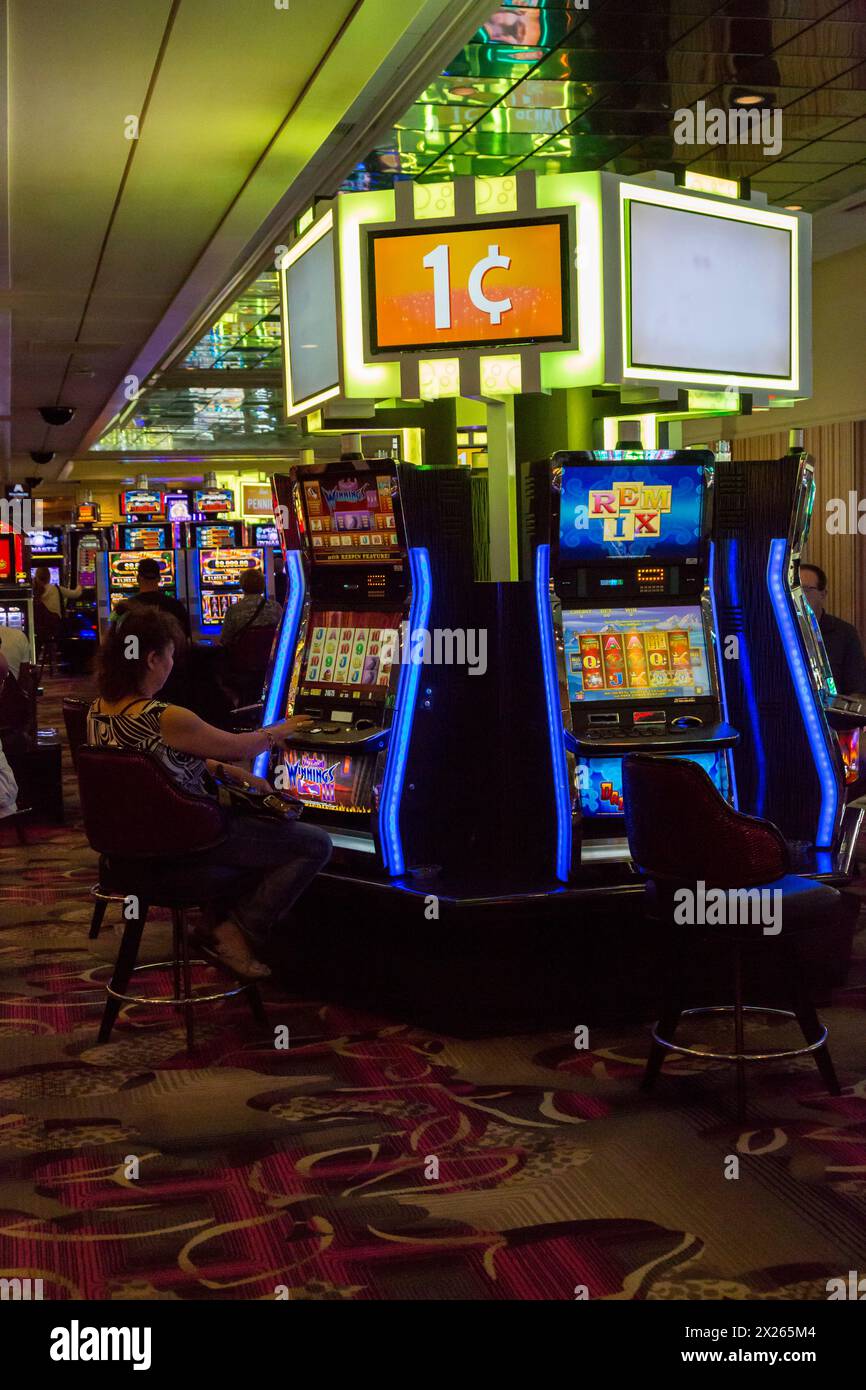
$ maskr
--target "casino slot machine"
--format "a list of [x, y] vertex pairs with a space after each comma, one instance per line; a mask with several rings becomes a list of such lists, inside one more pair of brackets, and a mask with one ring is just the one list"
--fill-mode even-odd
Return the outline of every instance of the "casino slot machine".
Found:
[[307, 714], [316, 722], [308, 734], [296, 736], [281, 768], [282, 784], [307, 805], [306, 817], [342, 833], [343, 844], [375, 854], [375, 791], [383, 778], [400, 676], [399, 632], [410, 607], [411, 577], [394, 465], [389, 462], [353, 462], [304, 466], [275, 481], [288, 523], [283, 527], [289, 582], [286, 607], [265, 709], [268, 723], [291, 714]]
[[[305, 803], [304, 817], [328, 828], [336, 849], [327, 874], [337, 877], [345, 869], [398, 890], [422, 880], [443, 897], [466, 894], [473, 899], [527, 885], [552, 886], [554, 821], [543, 802], [550, 779], [544, 717], [544, 690], [534, 644], [538, 641], [532, 585], [483, 582], [478, 503], [470, 471], [459, 467], [417, 467], [390, 459], [350, 456], [338, 462], [304, 465], [274, 479], [276, 514], [286, 556], [287, 596], [266, 693], [263, 723], [306, 713], [314, 727], [294, 737], [273, 771]], [[483, 661], [469, 658], [470, 639], [477, 656], [484, 638]], [[265, 755], [255, 765], [261, 776], [269, 770]], [[449, 644], [467, 640], [463, 656]]]
[[81, 588], [82, 592], [78, 598], [67, 600], [66, 614], [70, 635], [83, 641], [96, 641], [98, 631], [97, 614], [97, 573], [100, 552], [106, 549], [110, 532], [108, 527], [84, 526], [70, 526], [67, 530], [67, 552], [71, 589]]
[[847, 789], [858, 777], [860, 730], [866, 722], [866, 692], [837, 691], [819, 626], [799, 584], [799, 564], [809, 533], [815, 497], [814, 463], [799, 449], [779, 460], [719, 460], [717, 464], [714, 533], [714, 586], [721, 649], [730, 655], [720, 664], [727, 708], [743, 737], [733, 756], [737, 808], [774, 821], [788, 840], [796, 863], [823, 873], [847, 874], [864, 813], [847, 801]]
[[[561, 452], [553, 456], [549, 551], [540, 546], [536, 555], [540, 623], [552, 625], [548, 650], [555, 655], [557, 696], [550, 699], [551, 739], [574, 758], [574, 788], [583, 819], [583, 860], [625, 857], [622, 761], [630, 752], [645, 751], [689, 758], [705, 769], [722, 795], [731, 796], [729, 755], [739, 736], [723, 717], [715, 654], [711, 601], [708, 587], [710, 503], [714, 457], [707, 452], [614, 450], [594, 452]], [[554, 603], [546, 603], [548, 564]]]
[[160, 568], [160, 587], [172, 598], [185, 600], [184, 576], [179, 561], [181, 552], [172, 545], [175, 538], [171, 525], [143, 523], [120, 525], [112, 528], [113, 547], [98, 554], [97, 570], [97, 599], [100, 633], [104, 633], [115, 609], [119, 603], [128, 598], [138, 589], [138, 565], [145, 555], [156, 560]]
[[218, 640], [228, 608], [241, 598], [240, 576], [243, 571], [250, 568], [258, 569], [264, 574], [266, 595], [272, 597], [272, 551], [264, 546], [245, 546], [244, 529], [241, 522], [215, 521], [189, 524], [185, 528], [187, 582], [193, 638], [204, 642]]
[[33, 608], [33, 593], [28, 564], [28, 552], [24, 539], [19, 532], [0, 532], [0, 626], [15, 628], [25, 633], [31, 645], [30, 660], [35, 663], [35, 638]]

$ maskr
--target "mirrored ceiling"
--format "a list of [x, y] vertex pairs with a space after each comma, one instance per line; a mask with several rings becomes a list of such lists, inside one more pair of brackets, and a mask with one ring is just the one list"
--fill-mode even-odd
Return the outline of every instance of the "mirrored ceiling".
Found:
[[[866, 187], [866, 0], [596, 0], [505, 0], [496, 12], [346, 182], [346, 189], [385, 187], [402, 178], [434, 180], [465, 174], [500, 175], [524, 169], [547, 173], [604, 169], [625, 175], [684, 167], [727, 178], [747, 178], [774, 203], [793, 204], [814, 212]], [[714, 146], [704, 142], [683, 146], [674, 140], [674, 113], [703, 101], [711, 109], [781, 110], [781, 144], [767, 155], [764, 144]]]

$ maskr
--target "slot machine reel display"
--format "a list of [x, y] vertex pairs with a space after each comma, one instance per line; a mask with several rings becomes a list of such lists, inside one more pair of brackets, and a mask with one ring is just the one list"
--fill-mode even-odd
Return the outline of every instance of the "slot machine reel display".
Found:
[[266, 596], [272, 596], [272, 552], [261, 546], [244, 547], [243, 525], [239, 522], [214, 521], [185, 525], [184, 532], [186, 551], [187, 589], [190, 596], [190, 613], [194, 638], [200, 641], [211, 642], [217, 639], [229, 607], [241, 598], [240, 576], [245, 569], [255, 568], [264, 574]]
[[556, 454], [553, 461], [552, 556], [553, 584], [562, 609], [556, 621], [556, 643], [571, 725], [566, 742], [577, 756], [576, 783], [587, 837], [623, 834], [622, 758], [632, 751], [645, 750], [686, 757], [702, 766], [725, 797], [730, 795], [729, 751], [739, 736], [723, 719], [713, 643], [712, 612], [708, 586], [709, 497], [714, 462], [711, 453], [630, 450]]

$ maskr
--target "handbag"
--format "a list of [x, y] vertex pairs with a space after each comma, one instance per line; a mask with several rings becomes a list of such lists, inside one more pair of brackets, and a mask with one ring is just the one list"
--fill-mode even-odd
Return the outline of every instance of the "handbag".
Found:
[[249, 784], [241, 783], [226, 778], [223, 766], [218, 764], [216, 779], [218, 804], [230, 813], [286, 822], [294, 821], [300, 816], [305, 804], [299, 799], [285, 792], [274, 789], [268, 794]]

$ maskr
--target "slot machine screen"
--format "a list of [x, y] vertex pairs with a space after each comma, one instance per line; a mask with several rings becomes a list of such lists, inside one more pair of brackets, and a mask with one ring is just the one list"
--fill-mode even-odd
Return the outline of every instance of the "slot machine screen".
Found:
[[371, 758], [333, 751], [289, 749], [285, 759], [286, 789], [306, 804], [325, 811], [369, 815], [372, 807], [374, 766]]
[[392, 667], [399, 658], [399, 627], [402, 617], [401, 611], [314, 611], [312, 615], [298, 695], [328, 697], [384, 703], [390, 684]]
[[26, 632], [26, 620], [24, 608], [16, 604], [0, 603], [0, 626], [5, 626]]
[[703, 500], [705, 493], [705, 477], [702, 465], [631, 462], [627, 460], [577, 466], [562, 466], [560, 509], [560, 563], [590, 565], [616, 560], [650, 560], [660, 563], [679, 563], [697, 556], [701, 549]]
[[[112, 610], [138, 588], [138, 566], [142, 558], [141, 551], [116, 551], [108, 554], [110, 600]], [[149, 558], [155, 559], [160, 567], [160, 587], [169, 591], [172, 597], [176, 597], [175, 553], [171, 550], [149, 552]]]
[[243, 571], [250, 568], [264, 570], [264, 556], [260, 549], [217, 548], [199, 550], [199, 567], [202, 625], [208, 627], [221, 626], [228, 608], [241, 597], [240, 576]]
[[162, 551], [168, 549], [166, 528], [157, 526], [142, 525], [144, 526], [128, 526], [123, 528], [124, 544], [124, 549], [132, 551]]
[[0, 583], [16, 583], [18, 576], [13, 535], [0, 535]]
[[77, 584], [86, 589], [96, 587], [96, 571], [99, 548], [96, 537], [82, 537], [79, 542], [77, 556]]
[[199, 526], [196, 531], [196, 546], [200, 549], [236, 549], [241, 538], [240, 527], [233, 523], [209, 524]]
[[63, 549], [63, 540], [62, 531], [55, 529], [42, 529], [40, 530], [27, 530], [26, 535], [31, 554], [34, 559], [39, 556], [48, 556], [57, 557], [62, 555]]
[[[624, 810], [622, 759], [614, 755], [580, 759], [579, 780], [581, 807], [584, 815], [592, 817], [621, 816]], [[729, 784], [724, 751], [696, 752], [685, 755], [675, 754], [671, 756], [695, 763], [706, 771], [717, 788], [724, 796], [728, 795]]]
[[61, 582], [60, 573], [60, 567], [56, 565], [44, 565], [40, 564], [31, 566], [31, 575], [35, 576], [36, 570], [43, 567], [49, 569], [50, 578], [50, 582], [55, 585], [59, 586]]
[[563, 630], [569, 697], [572, 704], [625, 699], [696, 698], [713, 694], [700, 606], [563, 611]]
[[269, 547], [276, 549], [280, 547], [280, 542], [277, 527], [272, 524], [257, 524], [254, 529], [254, 538], [256, 546]]
[[392, 491], [393, 475], [371, 473], [363, 476], [353, 475], [341, 480], [336, 475], [333, 483], [322, 478], [303, 479], [303, 493], [313, 562], [321, 564], [392, 562], [401, 558], [403, 553], [397, 531]]

